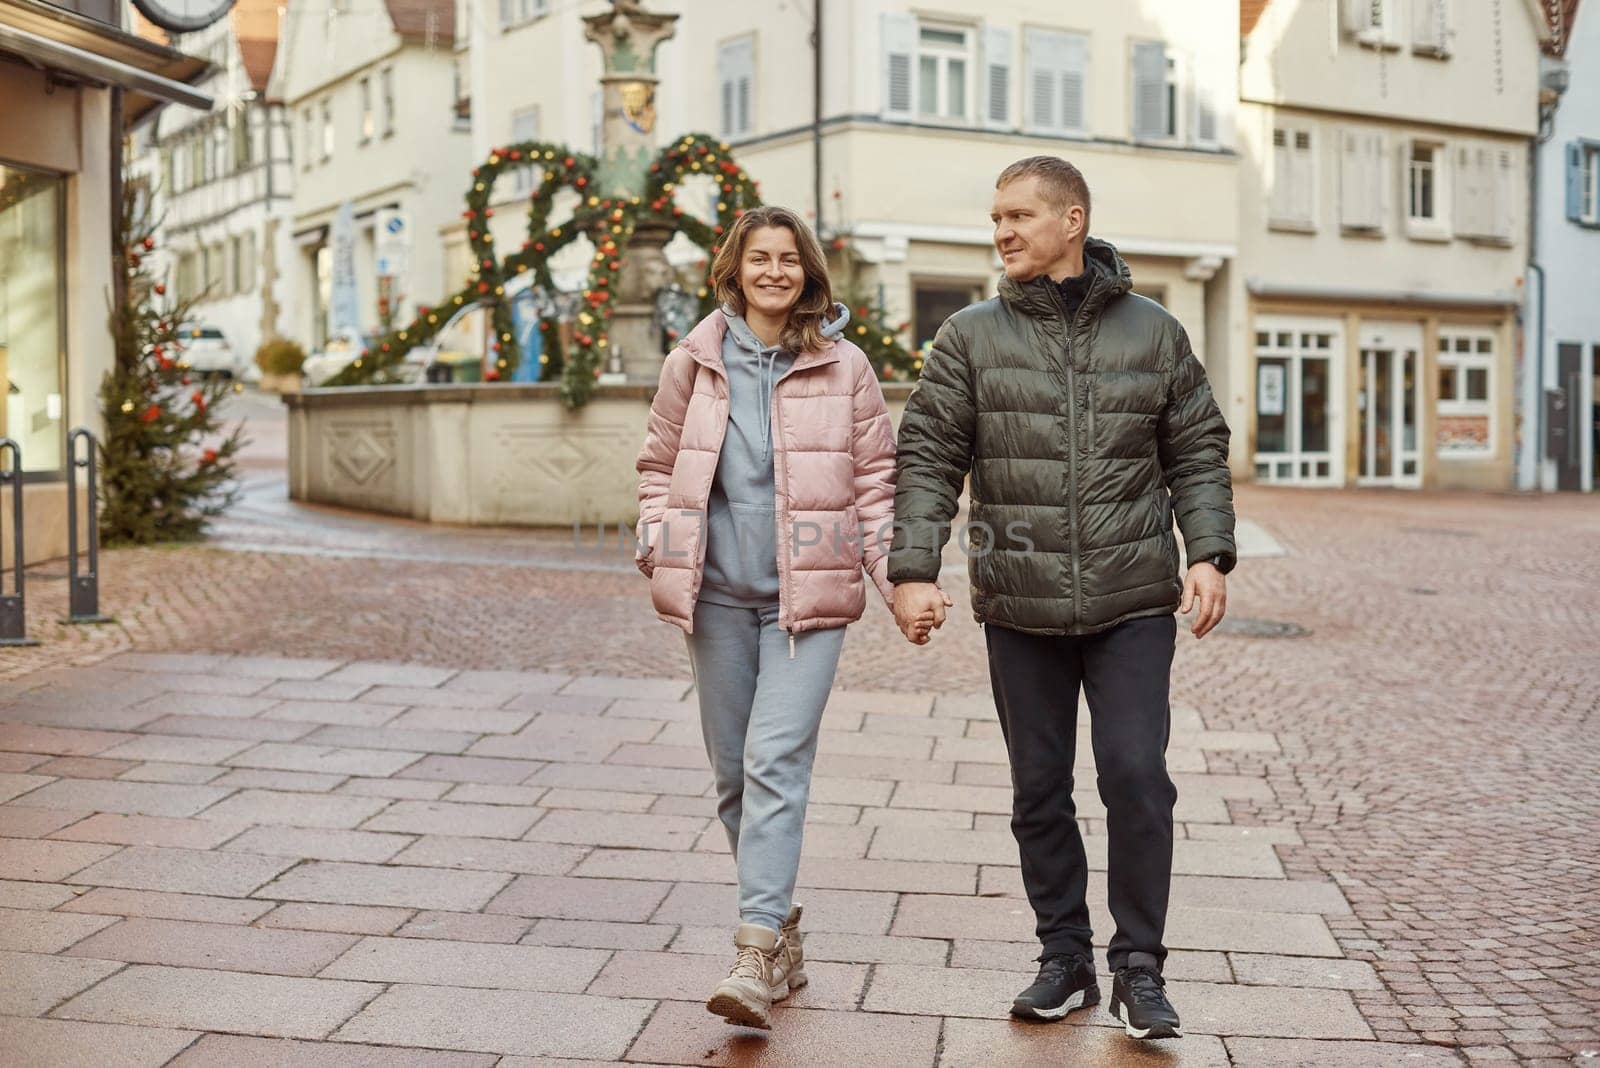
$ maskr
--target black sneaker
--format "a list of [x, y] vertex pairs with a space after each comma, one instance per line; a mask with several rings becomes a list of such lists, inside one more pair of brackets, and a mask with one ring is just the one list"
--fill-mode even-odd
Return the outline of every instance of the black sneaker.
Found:
[[1109, 1010], [1114, 1017], [1123, 1023], [1126, 1033], [1137, 1040], [1180, 1037], [1180, 1018], [1164, 992], [1164, 982], [1158, 970], [1155, 958], [1149, 953], [1130, 953], [1129, 964], [1115, 972]]
[[1092, 963], [1081, 954], [1052, 954], [1042, 959], [1036, 982], [1017, 996], [1010, 1011], [1012, 1015], [1020, 1018], [1047, 1021], [1060, 1020], [1072, 1010], [1099, 1004], [1101, 996]]

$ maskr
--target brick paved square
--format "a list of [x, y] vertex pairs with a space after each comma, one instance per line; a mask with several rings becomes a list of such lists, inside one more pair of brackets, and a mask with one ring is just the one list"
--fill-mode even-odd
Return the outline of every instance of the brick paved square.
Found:
[[[405, 769], [401, 777], [460, 783], [474, 782], [487, 784], [510, 785], [520, 784], [545, 766], [540, 762], [521, 759], [491, 759], [475, 754], [470, 756], [430, 756]], [[470, 747], [468, 751], [478, 751], [482, 743], [495, 740], [489, 737]]]
[[60, 840], [127, 845], [142, 845], [204, 850], [211, 849], [236, 836], [247, 827], [244, 823], [228, 823], [195, 818], [185, 819], [99, 813], [54, 832], [50, 837]]
[[528, 919], [515, 916], [436, 911], [426, 911], [418, 913], [396, 932], [399, 937], [453, 941], [509, 944], [520, 942], [531, 924]]
[[91, 1064], [99, 1068], [160, 1068], [199, 1037], [197, 1032], [68, 1021], [0, 1017], [0, 1048], [18, 1064], [33, 1068], [78, 1068]]
[[296, 699], [278, 701], [260, 713], [260, 718], [308, 724], [376, 728], [396, 718], [400, 710], [386, 705], [364, 705], [346, 701]]
[[[251, 742], [260, 741], [289, 742], [302, 737], [317, 729], [314, 723], [281, 721], [265, 719], [232, 719], [198, 715], [166, 715], [139, 728], [148, 735], [173, 735], [187, 737], [225, 739]], [[237, 750], [242, 752], [246, 745]]]
[[117, 846], [24, 839], [0, 839], [0, 871], [13, 878], [42, 881], [60, 881], [118, 851]]
[[1140, 1043], [1127, 1038], [1120, 1029], [1073, 1022], [1059, 1026], [1030, 1026], [1020, 1021], [997, 1021], [974, 1019], [950, 1019], [945, 1022], [939, 1068], [988, 1068], [999, 1065], [1113, 1065], [1117, 1068], [1229, 1068], [1231, 1062], [1222, 1040], [1212, 1036], [1186, 1033], [1180, 1041]]
[[336, 1034], [340, 1040], [524, 1055], [564, 1057], [614, 1061], [620, 1059], [652, 1011], [652, 1002], [556, 993], [462, 989], [433, 986], [397, 986], [375, 1000]]
[[0, 973], [7, 978], [0, 986], [0, 1016], [38, 1016], [50, 1011], [53, 1006], [116, 972], [122, 965], [109, 961], [83, 960], [35, 953], [0, 951]]
[[57, 1018], [204, 1030], [229, 1031], [269, 1036], [319, 1038], [327, 1035], [384, 990], [376, 984], [134, 964], [54, 1011]]
[[332, 862], [310, 862], [299, 866], [257, 891], [257, 896], [270, 899], [463, 911], [476, 911], [488, 903], [511, 879], [508, 874], [423, 868], [396, 864], [378, 865]]
[[8, 805], [0, 805], [0, 838], [42, 838], [88, 817], [90, 813], [83, 810], [64, 810]]
[[294, 976], [313, 976], [326, 967], [356, 942], [355, 936], [287, 930], [264, 930], [249, 926], [199, 923], [131, 917], [76, 944], [67, 954], [71, 956], [191, 968], [212, 968], [235, 972], [255, 972]]
[[140, 916], [211, 923], [248, 923], [271, 910], [273, 903], [202, 895], [97, 887], [60, 905], [58, 911], [91, 913], [118, 916]]
[[411, 910], [391, 907], [338, 905], [289, 902], [274, 908], [256, 921], [257, 926], [264, 927], [352, 934], [389, 934], [406, 922], [413, 914]]
[[338, 829], [352, 829], [384, 810], [391, 803], [388, 799], [352, 796], [245, 789], [200, 813], [200, 818], [236, 824], [261, 824]]
[[59, 953], [117, 920], [112, 917], [46, 912], [0, 906], [0, 950], [45, 954]]
[[524, 875], [518, 877], [485, 908], [487, 912], [539, 918], [578, 919], [635, 922], [645, 922], [663, 901], [671, 887], [670, 883], [633, 880]]
[[170, 1068], [236, 1068], [241, 1065], [263, 1066], [267, 1068], [492, 1068], [497, 1060], [493, 1055], [448, 1052], [362, 1045], [346, 1042], [316, 1042], [300, 1040], [256, 1038], [236, 1035], [207, 1034], [171, 1064]]
[[523, 944], [608, 949], [665, 950], [680, 930], [672, 925], [613, 922], [546, 918], [537, 920], [520, 939]]
[[438, 686], [458, 673], [452, 670], [400, 663], [390, 663], [367, 661], [358, 661], [344, 666], [323, 677], [325, 681], [337, 683], [351, 683], [368, 685], [432, 687]]
[[762, 1040], [747, 1031], [731, 1028], [706, 1012], [702, 1006], [684, 1002], [664, 1002], [629, 1051], [628, 1060], [717, 1066], [721, 1068], [786, 1068], [793, 1065], [850, 1065], [856, 1068], [902, 1068], [909, 1064], [933, 1064], [940, 1029], [938, 1019], [807, 1009], [778, 1009], [770, 1037]]
[[518, 807], [464, 804], [445, 801], [396, 801], [380, 814], [367, 821], [363, 826], [365, 830], [398, 832], [417, 835], [446, 834], [463, 837], [518, 838], [528, 831], [540, 817], [540, 812]]
[[58, 780], [17, 798], [12, 804], [62, 809], [80, 809], [101, 812], [172, 817], [189, 817], [228, 795], [227, 789], [210, 786], [174, 785], [98, 780]]
[[73, 881], [89, 885], [172, 892], [191, 892], [221, 896], [242, 897], [295, 864], [291, 858], [170, 848], [131, 846], [77, 873]]
[[223, 762], [232, 766], [349, 775], [380, 776], [393, 774], [422, 758], [424, 754], [415, 752], [334, 748], [291, 743], [276, 743], [264, 742]]
[[392, 858], [414, 840], [411, 836], [360, 831], [289, 827], [255, 827], [222, 846], [223, 851], [308, 859], [380, 863]]
[[539, 875], [562, 875], [571, 871], [587, 853], [584, 848], [550, 843], [510, 841], [495, 839], [443, 836], [424, 836], [394, 858], [393, 862], [428, 867], [469, 869]]
[[304, 744], [344, 747], [417, 751], [433, 754], [459, 754], [479, 738], [479, 734], [466, 731], [395, 729], [397, 723], [392, 721], [384, 727], [360, 727], [329, 725], [319, 728], [303, 738]]
[[605, 965], [610, 953], [600, 950], [411, 938], [368, 938], [363, 939], [321, 973], [326, 977], [435, 986], [475, 987], [582, 993]]
[[105, 731], [72, 730], [15, 723], [0, 723], [0, 750], [34, 754], [86, 756], [96, 754], [123, 742], [130, 740], [132, 736], [124, 733]]

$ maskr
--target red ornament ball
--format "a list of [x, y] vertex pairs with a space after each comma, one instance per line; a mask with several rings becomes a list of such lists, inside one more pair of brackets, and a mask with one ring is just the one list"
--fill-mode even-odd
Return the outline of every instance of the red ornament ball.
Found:
[[161, 410], [158, 405], [150, 404], [141, 415], [141, 422], [148, 424], [155, 421], [161, 417]]
[[155, 246], [155, 240], [151, 237], [146, 237], [142, 243], [144, 249], [148, 251], [153, 249]]

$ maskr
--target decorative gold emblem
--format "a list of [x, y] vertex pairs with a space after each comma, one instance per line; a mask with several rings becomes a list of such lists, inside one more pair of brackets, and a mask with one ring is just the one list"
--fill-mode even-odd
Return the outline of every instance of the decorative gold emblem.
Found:
[[620, 89], [624, 117], [630, 128], [641, 135], [653, 132], [656, 122], [655, 87], [651, 82], [639, 81], [620, 84]]

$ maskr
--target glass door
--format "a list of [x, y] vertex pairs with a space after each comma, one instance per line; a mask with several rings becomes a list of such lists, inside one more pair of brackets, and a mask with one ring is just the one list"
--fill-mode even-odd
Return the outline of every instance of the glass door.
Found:
[[1262, 317], [1256, 321], [1255, 431], [1254, 450], [1256, 476], [1259, 481], [1303, 485], [1339, 485], [1342, 480], [1340, 460], [1333, 449], [1339, 418], [1337, 379], [1342, 340], [1338, 320]]
[[1420, 486], [1422, 478], [1418, 444], [1421, 329], [1411, 324], [1374, 324], [1363, 331], [1358, 406], [1361, 418], [1359, 483], [1369, 485]]

